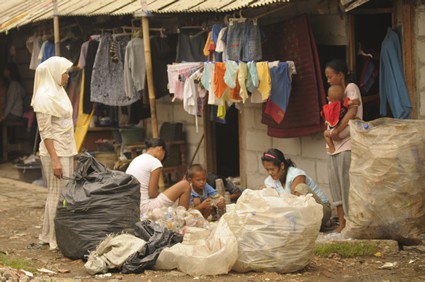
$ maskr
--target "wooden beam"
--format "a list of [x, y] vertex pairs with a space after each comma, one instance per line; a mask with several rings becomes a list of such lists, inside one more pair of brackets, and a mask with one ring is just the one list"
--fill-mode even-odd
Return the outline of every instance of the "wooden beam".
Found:
[[142, 16], [142, 24], [141, 24], [143, 32], [144, 50], [146, 68], [147, 82], [149, 96], [149, 100], [151, 116], [152, 132], [153, 138], [158, 138], [159, 136], [158, 124], [156, 110], [156, 101], [153, 76], [152, 67], [151, 49], [150, 44], [149, 24], [149, 20], [147, 16]]
[[239, 160], [240, 172], [239, 170], [240, 178], [240, 186], [243, 187], [247, 187], [246, 163], [246, 132], [244, 119], [246, 110], [241, 111], [243, 112], [239, 112], [238, 119], [238, 123], [239, 151]]
[[376, 14], [389, 14], [393, 13], [393, 8], [377, 8], [375, 9], [357, 9], [350, 11], [350, 14], [359, 15]]
[[403, 29], [402, 36], [403, 47], [402, 45], [403, 53], [404, 76], [407, 89], [410, 99], [412, 107], [411, 116], [412, 119], [416, 119], [418, 115], [418, 106], [417, 99], [416, 82], [415, 55], [413, 51], [415, 46], [415, 34], [414, 30], [415, 14], [414, 10], [408, 0], [403, 0], [402, 7], [402, 25]]
[[356, 45], [355, 24], [355, 17], [352, 15], [347, 15], [348, 19], [347, 20], [347, 31], [348, 37], [347, 52], [346, 57], [347, 55], [347, 62], [349, 70], [353, 72], [354, 74], [356, 71]]
[[53, 0], [54, 15], [53, 19], [54, 33], [55, 53], [56, 56], [60, 56], [60, 33], [59, 18], [58, 13], [57, 0]]

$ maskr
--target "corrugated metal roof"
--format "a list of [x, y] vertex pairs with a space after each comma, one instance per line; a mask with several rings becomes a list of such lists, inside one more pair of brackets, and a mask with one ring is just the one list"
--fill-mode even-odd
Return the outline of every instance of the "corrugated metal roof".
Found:
[[227, 12], [236, 10], [244, 8], [250, 8], [263, 6], [276, 3], [281, 3], [288, 2], [291, 0], [147, 0], [147, 7], [148, 11], [156, 13], [175, 13], [198, 12]]
[[[53, 0], [10, 0], [4, 1], [0, 4], [0, 32], [6, 32], [11, 29], [30, 23], [42, 20], [53, 18]], [[132, 14], [141, 9], [141, 5], [140, 0], [58, 0], [58, 16], [83, 16], [106, 15], [119, 15]]]
[[[252, 8], [277, 3], [289, 2], [291, 0], [147, 0], [147, 10], [152, 13], [176, 13], [199, 12], [227, 12], [237, 10], [244, 8]], [[11, 29], [33, 22], [49, 19], [53, 17], [53, 0], [9, 0], [0, 2], [0, 32], [6, 32]], [[106, 15], [118, 15], [133, 14], [141, 10], [141, 0], [58, 0], [58, 16], [83, 16]]]

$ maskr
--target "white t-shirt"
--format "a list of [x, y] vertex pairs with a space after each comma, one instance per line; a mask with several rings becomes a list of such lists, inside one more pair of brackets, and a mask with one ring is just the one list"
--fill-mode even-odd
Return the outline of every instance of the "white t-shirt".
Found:
[[[359, 105], [357, 110], [356, 117], [360, 119], [363, 119], [363, 105], [362, 103], [360, 91], [357, 85], [353, 83], [350, 83], [346, 86], [345, 91], [345, 97], [347, 97], [351, 100], [358, 99], [360, 100], [360, 105]], [[335, 149], [334, 153], [329, 153], [328, 151], [328, 154], [333, 155], [346, 151], [351, 151], [351, 137], [350, 136], [338, 141], [333, 141], [334, 143]]]
[[133, 160], [126, 171], [126, 173], [134, 176], [140, 183], [140, 190], [141, 198], [140, 207], [144, 206], [145, 204], [149, 203], [149, 197], [148, 192], [151, 173], [155, 170], [162, 167], [162, 163], [156, 158], [150, 154], [144, 153]]

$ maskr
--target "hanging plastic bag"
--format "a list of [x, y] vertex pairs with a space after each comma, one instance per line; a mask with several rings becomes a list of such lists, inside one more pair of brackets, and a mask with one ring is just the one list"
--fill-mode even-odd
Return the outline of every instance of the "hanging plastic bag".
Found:
[[140, 215], [139, 205], [140, 201], [140, 184], [134, 177], [119, 171], [110, 170], [98, 162], [89, 153], [84, 153], [79, 156], [79, 162], [72, 178], [67, 184], [60, 197], [55, 220], [56, 239], [60, 250], [66, 257], [74, 259], [84, 259], [108, 234], [134, 230], [135, 223], [139, 221]]
[[206, 275], [216, 275], [225, 274], [230, 271], [238, 256], [237, 242], [235, 237], [225, 221], [220, 220], [210, 231], [206, 229], [193, 227], [189, 227], [186, 231], [183, 243], [177, 244], [170, 248], [166, 248], [162, 251], [155, 264], [155, 269], [167, 270], [176, 269], [193, 276]]
[[352, 145], [350, 176], [349, 207], [347, 225], [343, 232], [344, 236], [361, 239], [393, 239], [406, 244], [409, 243], [420, 242], [420, 235], [425, 232], [425, 191], [424, 187], [425, 179], [425, 121], [419, 120], [405, 120], [382, 118], [367, 123], [359, 120], [350, 121], [350, 126]]
[[183, 237], [182, 235], [169, 230], [168, 228], [151, 221], [147, 220], [136, 223], [135, 234], [138, 238], [143, 239], [146, 243], [143, 248], [129, 257], [122, 266], [122, 273], [140, 273], [147, 269], [153, 268], [158, 257], [163, 249], [166, 247], [172, 246], [183, 241]]
[[304, 196], [296, 196], [288, 194], [279, 195], [275, 190], [271, 189], [256, 190], [246, 189], [233, 207], [225, 214], [221, 220], [227, 222], [230, 228], [237, 238], [239, 254], [233, 269], [238, 272], [259, 271], [267, 271], [283, 273], [299, 271], [309, 263], [314, 254], [314, 246], [320, 229], [323, 212], [322, 206], [315, 201], [311, 194]]

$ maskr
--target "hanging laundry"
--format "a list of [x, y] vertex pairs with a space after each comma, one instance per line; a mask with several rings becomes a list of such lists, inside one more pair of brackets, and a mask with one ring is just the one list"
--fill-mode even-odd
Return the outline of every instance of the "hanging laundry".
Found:
[[280, 124], [284, 118], [289, 100], [291, 88], [291, 82], [288, 67], [288, 63], [284, 62], [280, 62], [277, 66], [270, 67], [271, 87], [271, 93], [269, 98], [265, 109], [265, 113], [272, 117], [277, 124]]
[[238, 74], [238, 69], [239, 67], [237, 63], [229, 60], [225, 62], [226, 68], [226, 70], [224, 76], [224, 80], [226, 84], [230, 89], [229, 98], [234, 101], [239, 101], [243, 99], [239, 96], [240, 88], [239, 82], [237, 78]]
[[184, 89], [183, 107], [185, 111], [191, 115], [195, 115], [195, 124], [196, 132], [198, 132], [198, 102], [199, 94], [197, 86], [195, 82], [195, 81], [199, 81], [201, 73], [201, 70], [197, 70], [196, 72], [191, 75], [185, 80]]
[[[111, 106], [128, 106], [141, 98], [141, 93], [137, 92], [130, 97], [126, 96], [124, 84], [124, 55], [126, 46], [130, 40], [130, 36], [118, 36], [113, 39], [112, 34], [106, 33], [101, 38], [94, 63], [91, 84], [91, 101]], [[111, 48], [115, 43], [119, 48], [111, 53]]]
[[154, 79], [155, 93], [156, 100], [169, 94], [167, 85], [168, 80], [167, 71], [167, 65], [173, 63], [176, 57], [177, 36], [175, 35], [168, 34], [167, 37], [153, 36], [150, 40], [151, 45], [152, 61], [152, 71]]
[[249, 77], [248, 75], [247, 86], [247, 90], [252, 93], [254, 92], [257, 87], [258, 89], [259, 83], [259, 79], [256, 64], [254, 61], [251, 61], [247, 63], [248, 71]]
[[128, 42], [125, 50], [124, 69], [124, 87], [127, 98], [132, 99], [138, 92], [143, 91], [145, 86], [146, 68], [144, 52], [144, 47], [143, 38], [137, 37]]
[[276, 123], [268, 114], [263, 113], [262, 122], [268, 126], [268, 135], [274, 137], [285, 138], [298, 137], [310, 135], [324, 130], [324, 124], [322, 121], [320, 113], [322, 106], [326, 103], [324, 89], [322, 81], [322, 73], [313, 33], [307, 15], [302, 15], [288, 21], [268, 26], [262, 26], [267, 38], [276, 38], [276, 44], [266, 46], [262, 53], [267, 54], [269, 60], [281, 59], [281, 61], [292, 60], [295, 62], [297, 75], [293, 77], [292, 85], [291, 96], [284, 119], [280, 124]]
[[228, 60], [227, 48], [226, 47], [227, 27], [223, 27], [220, 31], [217, 37], [215, 52], [221, 55], [221, 60], [216, 60], [219, 61], [224, 61]]
[[81, 45], [80, 52], [79, 60], [78, 64], [81, 69], [84, 69], [85, 67], [87, 54], [89, 42], [88, 40]]
[[33, 35], [26, 40], [26, 46], [28, 50], [31, 54], [29, 69], [35, 70], [39, 64], [38, 56], [39, 56], [40, 51], [42, 43], [41, 37], [40, 37], [37, 35]]
[[91, 40], [88, 45], [87, 54], [87, 55], [85, 59], [84, 76], [83, 107], [83, 113], [87, 115], [91, 114], [93, 110], [93, 104], [90, 100], [91, 96], [91, 82], [92, 78], [93, 66], [95, 61], [98, 48], [99, 44], [99, 40]]
[[251, 101], [253, 103], [262, 103], [267, 100], [270, 95], [271, 87], [271, 82], [269, 69], [268, 62], [257, 62], [256, 65], [258, 74], [259, 82], [258, 88], [256, 89], [252, 92]]
[[223, 105], [223, 99], [217, 97], [215, 93], [215, 81], [214, 83], [215, 77], [215, 63], [209, 62], [204, 64], [204, 72], [201, 81], [206, 89], [207, 89], [209, 93], [208, 96], [208, 104], [211, 105], [215, 105], [220, 106], [218, 105]]
[[246, 63], [242, 62], [240, 62], [238, 68], [238, 74], [237, 79], [240, 86], [240, 90], [239, 94], [243, 102], [244, 104], [247, 98], [248, 100], [248, 94], [246, 84], [247, 86], [248, 76], [248, 68]]
[[72, 62], [75, 67], [78, 64], [79, 58], [81, 52], [80, 48], [81, 48], [82, 43], [80, 40], [76, 39], [68, 39], [60, 43], [61, 56], [66, 58]]
[[228, 55], [228, 59], [236, 61], [241, 60], [246, 62], [251, 60], [258, 61], [262, 59], [261, 32], [259, 26], [255, 23], [248, 21], [241, 23], [230, 23], [228, 28], [227, 35], [227, 39], [226, 43]]
[[44, 41], [41, 48], [40, 47], [40, 52], [39, 57], [40, 63], [43, 62], [49, 58], [53, 56], [55, 56], [55, 47], [54, 43], [51, 42], [46, 40], [47, 41]]
[[203, 53], [204, 46], [206, 41], [207, 35], [206, 33], [201, 33], [193, 35], [185, 34], [179, 34], [178, 39], [177, 47], [176, 62], [200, 62], [205, 61], [206, 57]]
[[211, 61], [215, 61], [214, 51], [215, 49], [215, 44], [213, 40], [212, 39], [212, 32], [209, 32], [207, 37], [203, 51], [203, 53], [208, 59], [206, 60]]
[[79, 110], [80, 94], [81, 90], [82, 74], [82, 70], [79, 68], [72, 68], [72, 69], [69, 73], [69, 80], [66, 89], [65, 89], [68, 94], [69, 97], [73, 108], [73, 117], [74, 127], [77, 123], [77, 118]]
[[187, 78], [202, 67], [201, 63], [183, 63], [181, 64], [168, 65], [167, 69], [169, 81], [170, 89], [170, 93], [174, 93], [173, 102], [175, 99], [184, 100], [184, 86], [186, 78]]
[[222, 98], [226, 91], [229, 91], [229, 87], [226, 84], [224, 80], [224, 76], [226, 71], [226, 64], [222, 62], [217, 62], [215, 63], [214, 74], [214, 93], [217, 98]]
[[379, 81], [380, 89], [380, 115], [387, 116], [387, 103], [388, 103], [394, 118], [406, 119], [410, 118], [411, 106], [410, 100], [408, 95], [403, 73], [402, 52], [399, 35], [388, 27], [387, 34], [381, 45], [380, 68], [380, 77]]

